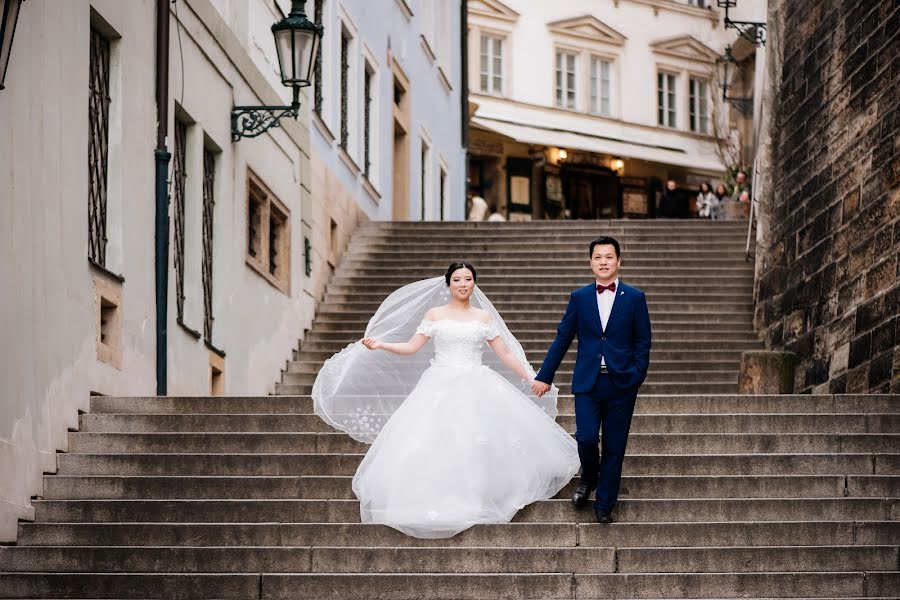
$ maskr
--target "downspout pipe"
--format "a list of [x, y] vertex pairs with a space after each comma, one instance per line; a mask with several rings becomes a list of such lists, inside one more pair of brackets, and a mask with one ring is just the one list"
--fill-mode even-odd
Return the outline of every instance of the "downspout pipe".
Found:
[[168, 265], [169, 243], [168, 194], [168, 167], [171, 156], [167, 148], [168, 111], [169, 51], [169, 0], [156, 0], [156, 78], [157, 136], [155, 153], [155, 277], [156, 299], [156, 395], [167, 395], [167, 339], [168, 305]]

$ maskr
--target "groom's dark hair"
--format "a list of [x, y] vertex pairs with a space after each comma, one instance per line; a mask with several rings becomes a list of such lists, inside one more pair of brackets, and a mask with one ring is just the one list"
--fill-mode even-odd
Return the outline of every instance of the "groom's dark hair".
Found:
[[589, 252], [589, 256], [592, 256], [595, 246], [600, 245], [613, 245], [617, 259], [620, 257], [620, 247], [619, 242], [615, 239], [611, 237], [606, 236], [602, 236], [593, 240], [590, 244]]
[[449, 287], [452, 275], [455, 271], [460, 269], [465, 268], [471, 271], [473, 276], [473, 280], [477, 281], [477, 274], [474, 266], [470, 263], [466, 261], [453, 262], [449, 267], [445, 275], [446, 285]]

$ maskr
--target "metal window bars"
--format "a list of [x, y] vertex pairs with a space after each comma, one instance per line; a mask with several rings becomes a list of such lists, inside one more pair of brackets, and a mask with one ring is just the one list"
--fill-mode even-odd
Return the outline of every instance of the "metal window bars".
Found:
[[89, 135], [88, 166], [89, 172], [88, 211], [89, 239], [88, 258], [102, 267], [106, 267], [107, 223], [107, 194], [108, 148], [110, 94], [110, 42], [97, 31], [92, 28], [90, 32], [89, 85]]
[[205, 148], [203, 152], [203, 201], [202, 224], [202, 281], [204, 305], [204, 339], [212, 345], [212, 331], [214, 319], [213, 312], [213, 248], [214, 226], [214, 208], [215, 204], [214, 193], [215, 165], [215, 154], [210, 150]]
[[185, 278], [185, 198], [186, 168], [186, 147], [187, 125], [176, 119], [174, 129], [174, 143], [172, 184], [173, 188], [172, 195], [174, 215], [174, 259], [176, 294], [177, 319], [180, 324], [184, 322]]

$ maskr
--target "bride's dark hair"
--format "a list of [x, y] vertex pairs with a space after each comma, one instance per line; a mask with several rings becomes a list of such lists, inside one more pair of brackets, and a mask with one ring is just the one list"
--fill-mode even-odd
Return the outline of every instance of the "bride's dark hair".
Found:
[[473, 276], [473, 280], [477, 281], [477, 274], [475, 268], [471, 263], [465, 261], [453, 262], [448, 268], [445, 277], [446, 285], [449, 287], [452, 275], [455, 271], [460, 269], [465, 268], [471, 271]]

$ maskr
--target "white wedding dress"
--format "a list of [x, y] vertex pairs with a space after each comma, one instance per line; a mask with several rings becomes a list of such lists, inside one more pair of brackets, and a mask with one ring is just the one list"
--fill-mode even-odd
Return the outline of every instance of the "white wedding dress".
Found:
[[501, 333], [495, 320], [488, 323], [443, 319], [435, 321], [423, 320], [416, 331], [434, 339], [435, 356], [410, 393], [383, 426], [353, 477], [353, 490], [360, 502], [361, 520], [365, 523], [380, 523], [419, 538], [446, 538], [479, 523], [508, 523], [521, 508], [533, 502], [552, 497], [578, 473], [579, 465], [576, 442], [555, 420], [500, 374], [481, 363], [485, 343]]

